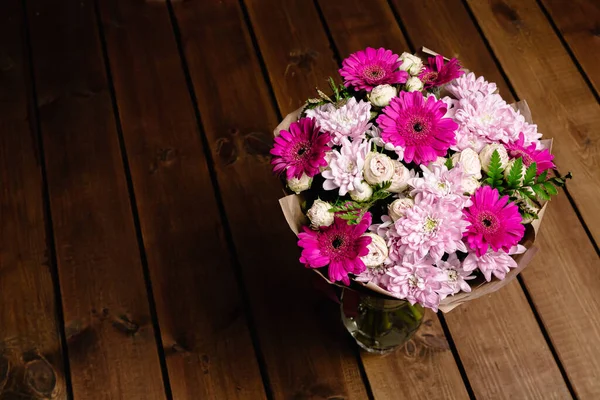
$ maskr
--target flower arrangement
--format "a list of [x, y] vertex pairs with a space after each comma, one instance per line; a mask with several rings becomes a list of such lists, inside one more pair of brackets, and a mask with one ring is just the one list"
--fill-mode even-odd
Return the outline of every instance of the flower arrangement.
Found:
[[550, 148], [551, 141], [542, 141], [536, 125], [531, 122], [526, 104], [508, 105], [499, 94], [495, 84], [464, 70], [457, 58], [449, 60], [434, 53], [425, 62], [420, 56], [404, 53], [398, 56], [390, 50], [368, 48], [345, 59], [339, 72], [344, 82], [340, 85], [329, 79], [331, 95], [317, 89], [318, 97], [309, 99], [303, 108], [289, 115], [275, 132], [272, 161], [274, 172], [284, 177], [288, 188], [297, 194], [282, 200], [285, 216], [298, 236], [302, 265], [322, 272], [330, 282], [359, 287], [436, 310], [448, 310], [453, 296], [469, 300], [473, 290], [505, 279], [518, 269], [518, 255], [530, 249], [546, 203], [571, 175], [557, 176]]

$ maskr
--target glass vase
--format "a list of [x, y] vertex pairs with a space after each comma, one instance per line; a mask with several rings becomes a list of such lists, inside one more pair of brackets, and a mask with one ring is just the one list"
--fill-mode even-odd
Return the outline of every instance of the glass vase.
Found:
[[371, 296], [346, 289], [342, 291], [341, 308], [342, 320], [347, 330], [354, 338], [359, 346], [368, 352], [379, 354], [386, 354], [405, 344], [417, 331], [423, 319], [424, 309], [419, 304], [411, 305], [408, 301]]

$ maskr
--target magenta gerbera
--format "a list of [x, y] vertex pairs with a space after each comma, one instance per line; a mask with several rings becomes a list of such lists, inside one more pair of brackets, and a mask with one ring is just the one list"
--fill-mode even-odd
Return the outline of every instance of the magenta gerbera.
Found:
[[440, 55], [428, 59], [428, 66], [426, 66], [419, 76], [419, 78], [424, 84], [425, 89], [427, 89], [445, 84], [461, 76], [464, 72], [461, 68], [459, 60], [454, 58], [444, 64], [444, 57]]
[[375, 86], [386, 84], [394, 84], [405, 83], [408, 78], [408, 73], [399, 69], [401, 62], [398, 55], [394, 54], [391, 50], [387, 50], [383, 48], [375, 49], [370, 47], [364, 50], [354, 53], [342, 61], [342, 67], [339, 71], [340, 75], [344, 78], [346, 87], [353, 87], [359, 90], [365, 90], [370, 92]]
[[555, 168], [555, 164], [553, 163], [554, 155], [550, 154], [549, 150], [545, 149], [539, 150], [537, 148], [536, 143], [531, 143], [529, 146], [525, 147], [525, 138], [523, 133], [520, 133], [518, 140], [505, 146], [510, 157], [515, 159], [521, 157], [525, 166], [530, 166], [535, 161], [538, 175], [547, 170]]
[[516, 205], [509, 201], [508, 195], [500, 197], [498, 190], [484, 185], [478, 189], [471, 198], [474, 204], [463, 210], [465, 220], [471, 224], [464, 235], [466, 238], [470, 248], [474, 250], [479, 257], [483, 256], [490, 246], [496, 252], [502, 249], [507, 252], [522, 239], [525, 229], [521, 222], [522, 218]]
[[349, 225], [346, 220], [336, 217], [333, 224], [328, 227], [321, 227], [318, 232], [304, 226], [304, 232], [299, 233], [298, 245], [303, 249], [300, 258], [300, 262], [305, 264], [309, 268], [319, 268], [329, 265], [329, 278], [332, 282], [341, 281], [347, 285], [350, 283], [348, 273], [359, 274], [363, 272], [366, 267], [361, 258], [369, 253], [368, 246], [372, 240], [369, 236], [363, 235], [371, 224], [371, 214], [367, 212], [357, 225]]
[[276, 173], [281, 173], [285, 170], [287, 179], [296, 178], [301, 178], [304, 173], [309, 177], [313, 177], [320, 172], [320, 167], [328, 165], [325, 159], [325, 153], [330, 149], [327, 145], [331, 139], [329, 133], [322, 133], [316, 125], [315, 120], [311, 118], [303, 118], [298, 121], [291, 124], [288, 130], [282, 130], [279, 135], [274, 138], [274, 145], [270, 153], [274, 156], [271, 163], [274, 165], [273, 171]]
[[435, 96], [429, 96], [426, 100], [420, 92], [401, 92], [397, 98], [393, 98], [389, 106], [383, 109], [383, 113], [378, 117], [377, 122], [382, 130], [381, 135], [382, 140], [395, 146], [400, 146], [404, 148], [404, 161], [409, 162], [414, 162], [418, 164], [425, 164], [435, 160], [438, 156], [442, 157], [446, 155], [450, 146], [456, 144], [455, 130], [459, 127], [451, 118], [444, 118], [448, 107], [444, 101], [436, 100]]

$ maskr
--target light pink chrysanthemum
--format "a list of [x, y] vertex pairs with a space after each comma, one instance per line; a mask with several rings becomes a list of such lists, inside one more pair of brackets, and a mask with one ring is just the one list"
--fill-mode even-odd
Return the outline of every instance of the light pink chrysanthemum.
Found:
[[471, 148], [478, 152], [487, 144], [501, 141], [506, 142], [510, 141], [512, 136], [511, 130], [514, 122], [514, 112], [510, 106], [504, 101], [500, 95], [495, 94], [484, 96], [480, 94], [475, 95], [459, 100], [455, 107], [454, 121], [459, 125], [456, 135], [456, 146], [452, 147], [453, 150], [461, 151], [467, 148]]
[[413, 188], [410, 193], [416, 202], [426, 201], [441, 200], [445, 201], [450, 205], [454, 205], [457, 209], [461, 209], [466, 206], [470, 205], [470, 198], [464, 195], [465, 189], [463, 186], [463, 181], [467, 176], [461, 168], [453, 168], [449, 170], [445, 165], [433, 164], [428, 167], [421, 165], [421, 169], [423, 172], [423, 176], [410, 179], [408, 183]]
[[419, 79], [424, 83], [424, 88], [427, 89], [434, 87], [441, 86], [455, 79], [464, 74], [458, 59], [454, 58], [444, 64], [444, 56], [438, 55], [428, 59], [428, 64], [419, 75]]
[[525, 118], [520, 112], [519, 110], [515, 110], [511, 105], [510, 109], [512, 114], [512, 119], [511, 123], [509, 127], [509, 137], [510, 137], [509, 141], [516, 141], [522, 132], [524, 136], [524, 145], [529, 145], [535, 143], [537, 148], [540, 149], [541, 148], [541, 144], [540, 140], [543, 135], [537, 131], [537, 124], [528, 123]]
[[315, 120], [310, 118], [303, 118], [298, 121], [291, 124], [288, 130], [282, 130], [279, 135], [274, 138], [274, 144], [273, 149], [269, 152], [274, 156], [271, 162], [274, 166], [273, 171], [276, 173], [281, 173], [285, 170], [287, 179], [296, 178], [300, 179], [304, 173], [309, 177], [313, 177], [320, 172], [320, 167], [326, 166], [325, 155], [326, 151], [331, 149], [326, 145], [330, 140], [330, 135], [326, 133], [321, 133], [315, 123]]
[[446, 103], [431, 96], [425, 99], [420, 92], [400, 92], [399, 96], [392, 99], [391, 104], [383, 109], [383, 113], [377, 118], [377, 122], [382, 130], [381, 137], [385, 143], [390, 143], [394, 146], [400, 146], [404, 148], [404, 161], [409, 162], [414, 162], [418, 164], [425, 164], [434, 160], [439, 156], [445, 156], [449, 148], [456, 143], [455, 131], [458, 126], [451, 118], [443, 118], [447, 110]]
[[341, 140], [341, 150], [333, 150], [329, 162], [329, 168], [323, 171], [322, 175], [325, 180], [322, 187], [326, 190], [333, 190], [339, 187], [339, 195], [343, 196], [352, 190], [358, 189], [363, 178], [363, 169], [366, 156], [369, 150], [369, 141], [358, 141], [350, 142], [348, 138], [344, 137]]
[[493, 94], [497, 91], [497, 87], [495, 83], [486, 81], [482, 76], [477, 78], [473, 72], [463, 75], [447, 85], [445, 89], [452, 94], [458, 99], [467, 98], [478, 93], [487, 96]]
[[332, 145], [341, 145], [341, 137], [346, 137], [356, 140], [365, 138], [365, 132], [370, 129], [373, 123], [369, 123], [371, 104], [362, 100], [358, 101], [353, 97], [342, 106], [337, 109], [331, 102], [311, 110], [306, 111], [306, 117], [315, 118], [318, 125], [322, 131], [330, 133]]
[[509, 201], [508, 196], [500, 197], [498, 190], [485, 186], [478, 188], [472, 197], [473, 205], [463, 210], [464, 217], [471, 224], [465, 234], [470, 248], [474, 250], [478, 256], [483, 256], [490, 246], [495, 251], [503, 250], [507, 252], [522, 239], [525, 229], [521, 222], [522, 218], [516, 205]]
[[511, 268], [515, 268], [518, 266], [515, 260], [510, 255], [503, 251], [494, 252], [490, 250], [481, 256], [474, 253], [470, 253], [463, 262], [463, 267], [465, 271], [473, 271], [478, 268], [483, 274], [488, 283], [491, 279], [492, 275], [501, 280], [503, 280]]
[[521, 157], [525, 166], [528, 166], [535, 162], [536, 164], [538, 175], [547, 170], [555, 168], [555, 164], [553, 162], [554, 156], [546, 149], [538, 150], [535, 143], [530, 144], [529, 146], [525, 147], [525, 141], [524, 134], [521, 132], [517, 141], [505, 145], [508, 155], [512, 158], [517, 158]]
[[434, 267], [431, 263], [425, 260], [422, 260], [414, 263], [404, 262], [389, 269], [387, 273], [390, 278], [387, 284], [387, 290], [400, 299], [405, 299], [414, 305], [416, 303], [432, 309], [437, 312], [440, 300], [440, 296], [437, 292], [442, 288], [441, 282], [444, 278], [439, 269]]
[[466, 252], [467, 250], [462, 240], [463, 235], [466, 231], [468, 224], [463, 218], [461, 209], [446, 202], [433, 202], [421, 201], [406, 211], [406, 215], [395, 222], [396, 233], [400, 236], [401, 251], [405, 254], [413, 254], [418, 260], [428, 256], [435, 262], [440, 260], [444, 253], [453, 253], [457, 251]]
[[398, 56], [391, 51], [383, 48], [375, 49], [369, 47], [363, 51], [359, 51], [352, 54], [342, 62], [342, 67], [339, 71], [340, 75], [344, 78], [346, 87], [353, 87], [358, 90], [365, 90], [370, 92], [373, 88], [379, 85], [388, 84], [392, 85], [406, 82], [408, 78], [408, 72], [399, 70], [401, 63]]
[[378, 286], [384, 288], [386, 287], [389, 280], [389, 275], [386, 274], [390, 267], [383, 265], [373, 268], [367, 268], [360, 274], [355, 277], [355, 281], [366, 283], [373, 283]]
[[361, 274], [366, 268], [361, 258], [368, 254], [368, 246], [372, 239], [368, 236], [362, 236], [371, 224], [371, 213], [366, 213], [361, 222], [355, 225], [350, 225], [344, 220], [340, 218], [335, 218], [334, 223], [328, 227], [321, 227], [319, 231], [314, 231], [308, 227], [304, 227], [304, 232], [299, 233], [298, 245], [303, 249], [299, 260], [309, 268], [320, 268], [328, 265], [329, 279], [333, 282], [341, 281], [348, 285], [350, 284], [348, 273]]
[[468, 271], [463, 268], [460, 261], [455, 253], [451, 253], [446, 261], [439, 260], [436, 264], [445, 278], [441, 282], [443, 287], [438, 292], [440, 295], [442, 300], [449, 295], [453, 295], [461, 291], [467, 292], [471, 292], [471, 288], [467, 281], [470, 280], [475, 279], [475, 275], [471, 275], [471, 271]]

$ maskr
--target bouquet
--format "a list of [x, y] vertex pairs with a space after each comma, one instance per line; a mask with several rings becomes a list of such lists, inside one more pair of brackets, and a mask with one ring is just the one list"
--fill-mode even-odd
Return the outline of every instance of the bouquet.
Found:
[[318, 97], [309, 99], [302, 108], [287, 116], [276, 130], [272, 154], [273, 171], [284, 178], [288, 190], [295, 193], [280, 201], [287, 221], [298, 236], [302, 264], [323, 274], [330, 282], [367, 290], [432, 309], [447, 311], [463, 302], [498, 289], [524, 267], [531, 249], [546, 203], [570, 177], [556, 175], [550, 141], [544, 140], [532, 122], [526, 103], [508, 105], [498, 93], [495, 84], [464, 70], [457, 58], [449, 59], [425, 49], [431, 56], [426, 59], [409, 53], [398, 55], [389, 50], [368, 48], [346, 57], [339, 72], [344, 84], [329, 78], [330, 94], [317, 90]]

